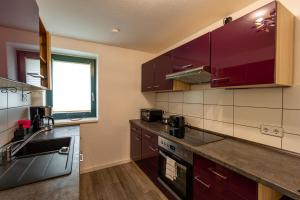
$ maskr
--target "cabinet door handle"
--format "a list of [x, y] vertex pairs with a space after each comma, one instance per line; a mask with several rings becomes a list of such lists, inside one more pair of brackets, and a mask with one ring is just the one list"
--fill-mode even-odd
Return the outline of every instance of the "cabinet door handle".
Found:
[[230, 81], [230, 78], [228, 77], [223, 77], [225, 78], [220, 78], [212, 79], [211, 81], [214, 83], [225, 83]]
[[156, 86], [152, 86], [155, 88], [159, 88], [160, 85], [154, 85]]
[[149, 139], [151, 139], [151, 136], [147, 134], [145, 134], [145, 137]]
[[136, 137], [134, 138], [138, 141], [142, 140], [138, 137]]
[[146, 87], [149, 89], [150, 89], [153, 87], [151, 86]]
[[80, 162], [83, 162], [84, 160], [84, 155], [82, 154], [80, 154]]
[[227, 180], [229, 178], [225, 176], [211, 168], [208, 168], [208, 169], [210, 172], [224, 180]]
[[211, 187], [210, 184], [205, 183], [204, 181], [200, 180], [198, 176], [197, 176], [193, 178], [195, 179], [195, 180], [204, 186], [208, 189]]
[[154, 152], [155, 152], [159, 149], [155, 148], [155, 150], [153, 147], [149, 146], [149, 149]]
[[186, 64], [188, 65], [178, 66], [174, 66], [177, 67], [183, 69], [189, 68], [195, 66], [192, 64]]

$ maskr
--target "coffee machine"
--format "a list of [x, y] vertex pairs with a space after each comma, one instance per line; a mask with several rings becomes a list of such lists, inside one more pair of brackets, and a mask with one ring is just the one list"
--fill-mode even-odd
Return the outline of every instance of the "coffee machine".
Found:
[[30, 107], [30, 116], [32, 127], [33, 125], [32, 130], [34, 132], [38, 131], [41, 129], [45, 127], [52, 129], [54, 125], [54, 119], [52, 116], [52, 107], [48, 106], [33, 106], [35, 107]]
[[183, 116], [175, 115], [171, 115], [170, 118], [169, 123], [170, 127], [169, 134], [179, 138], [183, 138], [185, 134], [185, 120]]

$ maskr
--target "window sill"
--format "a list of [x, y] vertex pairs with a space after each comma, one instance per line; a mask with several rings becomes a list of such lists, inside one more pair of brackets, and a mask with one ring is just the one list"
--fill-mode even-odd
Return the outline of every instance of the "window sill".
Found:
[[85, 118], [83, 119], [77, 120], [63, 119], [59, 120], [55, 120], [55, 124], [56, 126], [71, 125], [77, 125], [89, 123], [96, 123], [98, 122], [98, 118]]

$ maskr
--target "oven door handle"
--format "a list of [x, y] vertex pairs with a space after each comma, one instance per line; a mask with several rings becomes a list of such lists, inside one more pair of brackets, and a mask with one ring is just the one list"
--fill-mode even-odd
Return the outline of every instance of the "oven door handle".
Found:
[[170, 158], [174, 160], [175, 160], [176, 164], [176, 166], [178, 166], [182, 168], [187, 169], [187, 166], [186, 166], [180, 163], [183, 161], [185, 161], [181, 159], [174, 155], [170, 155], [170, 156], [165, 154], [163, 151], [159, 150], [159, 154], [162, 155], [166, 160], [168, 156]]

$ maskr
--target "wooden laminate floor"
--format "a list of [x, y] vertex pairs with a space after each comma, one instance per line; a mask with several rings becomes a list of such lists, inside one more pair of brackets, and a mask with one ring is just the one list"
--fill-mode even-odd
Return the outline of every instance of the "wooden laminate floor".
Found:
[[142, 171], [138, 168], [136, 164], [132, 163], [129, 163], [118, 166], [105, 169], [81, 175], [80, 178], [80, 199], [83, 200], [168, 200], [160, 191]]

